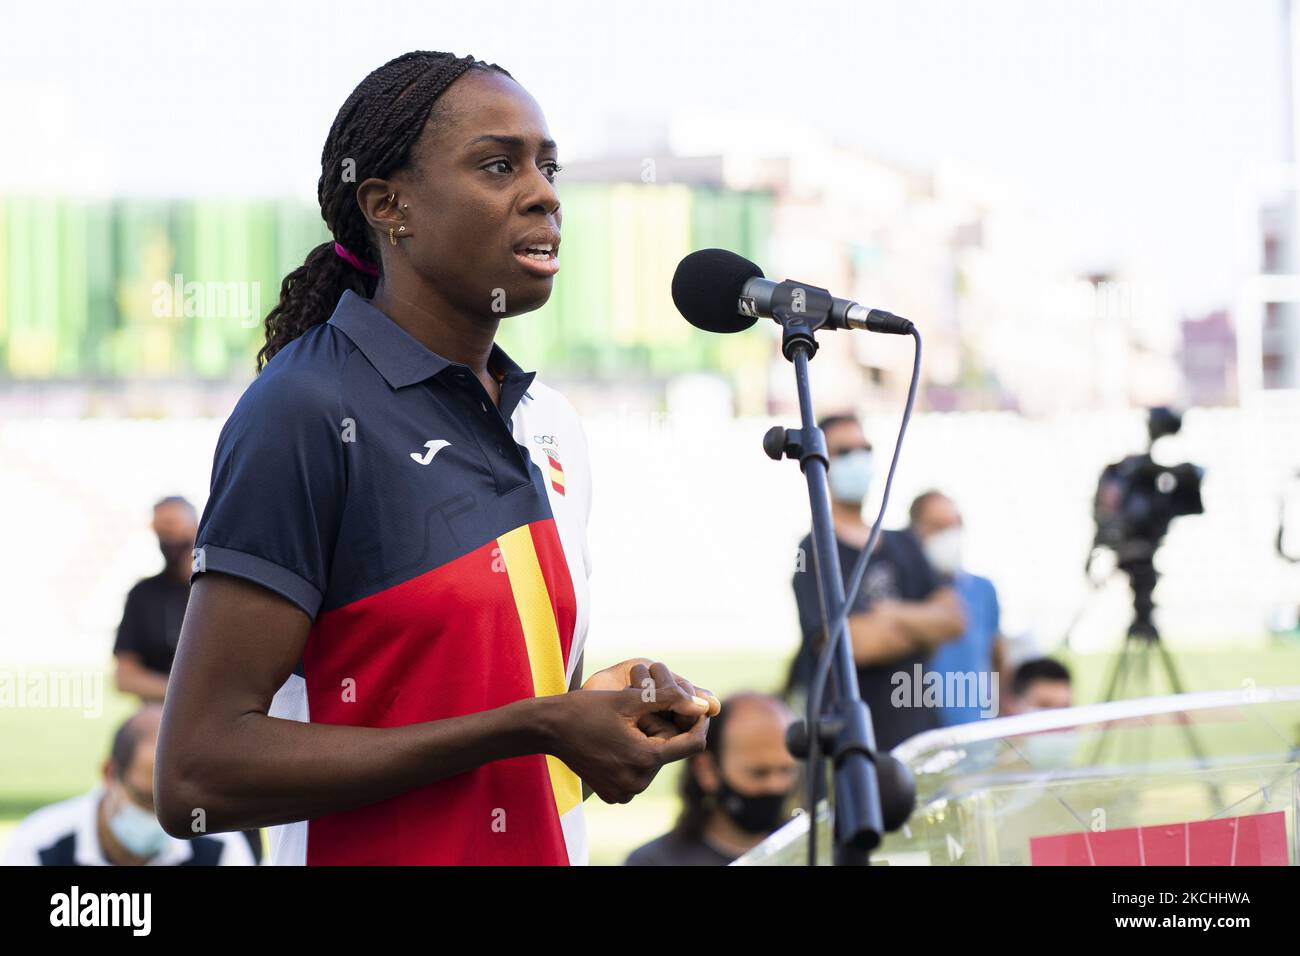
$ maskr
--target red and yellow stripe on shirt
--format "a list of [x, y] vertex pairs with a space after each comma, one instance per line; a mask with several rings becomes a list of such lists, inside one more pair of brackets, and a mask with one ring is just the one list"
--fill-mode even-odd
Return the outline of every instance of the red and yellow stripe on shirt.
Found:
[[[576, 596], [553, 517], [524, 524], [445, 564], [378, 593], [318, 616], [302, 658], [312, 722], [378, 727], [396, 727], [486, 711], [528, 697], [562, 693], [576, 620]], [[307, 864], [564, 864], [569, 862], [560, 817], [581, 803], [580, 779], [559, 759], [545, 755], [528, 755], [494, 762], [377, 803], [308, 822]]]
[[548, 452], [547, 457], [549, 464], [549, 475], [552, 487], [562, 495], [565, 493], [565, 486], [563, 469], [557, 457]]

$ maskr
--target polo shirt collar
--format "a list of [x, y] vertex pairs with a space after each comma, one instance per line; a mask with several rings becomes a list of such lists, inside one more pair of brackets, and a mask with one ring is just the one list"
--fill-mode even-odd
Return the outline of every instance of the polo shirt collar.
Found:
[[[328, 323], [343, 332], [358, 348], [392, 388], [397, 389], [423, 381], [451, 366], [466, 367], [432, 351], [411, 336], [369, 300], [349, 289], [344, 291]], [[507, 387], [517, 398], [520, 391], [526, 398], [533, 398], [526, 390], [536, 376], [536, 372], [524, 372], [495, 341], [489, 356], [488, 366], [495, 370], [503, 386], [503, 404]]]

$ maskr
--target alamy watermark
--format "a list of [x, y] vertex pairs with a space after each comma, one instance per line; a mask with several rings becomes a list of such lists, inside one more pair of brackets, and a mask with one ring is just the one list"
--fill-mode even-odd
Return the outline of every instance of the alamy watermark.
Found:
[[84, 717], [95, 719], [102, 715], [104, 695], [104, 671], [71, 671], [19, 668], [15, 669], [0, 669], [0, 709], [62, 709], [81, 710]]
[[911, 672], [897, 671], [891, 675], [892, 690], [890, 696], [891, 706], [898, 708], [959, 708], [978, 707], [982, 718], [996, 717], [999, 711], [999, 682], [997, 673], [990, 671], [926, 671], [920, 663], [914, 665]]
[[50, 925], [54, 927], [116, 927], [129, 928], [134, 936], [148, 936], [151, 931], [151, 892], [80, 892], [80, 886], [73, 884], [68, 892], [56, 893], [50, 897]]
[[250, 328], [261, 322], [261, 283], [241, 281], [186, 281], [181, 273], [175, 273], [171, 282], [160, 281], [153, 284], [151, 312], [155, 318], [199, 318], [238, 319], [242, 327]]

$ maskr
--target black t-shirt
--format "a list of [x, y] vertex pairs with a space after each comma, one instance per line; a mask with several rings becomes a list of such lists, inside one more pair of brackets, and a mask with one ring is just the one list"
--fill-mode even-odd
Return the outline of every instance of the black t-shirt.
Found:
[[632, 851], [624, 864], [628, 866], [726, 866], [736, 858], [725, 854], [703, 841], [688, 839], [674, 830]]
[[156, 576], [141, 580], [128, 593], [122, 619], [118, 629], [113, 654], [125, 652], [137, 654], [146, 668], [166, 674], [170, 673], [189, 596], [190, 584], [185, 580], [178, 581], [164, 571]]
[[[918, 540], [909, 532], [884, 530], [877, 551], [870, 558], [850, 614], [868, 610], [876, 601], [886, 599], [924, 601], [941, 585], [940, 577], [928, 562]], [[890, 699], [895, 690], [894, 675], [902, 671], [912, 681], [916, 664], [924, 665], [929, 654], [918, 654], [875, 666], [859, 667], [857, 673], [861, 696], [870, 710], [878, 747], [887, 751], [911, 736], [939, 726], [937, 709], [930, 707], [894, 707]], [[799, 544], [805, 560], [792, 577], [803, 640], [793, 668], [792, 683], [805, 694], [816, 665], [815, 648], [820, 641], [823, 630], [811, 536], [810, 532]], [[837, 537], [840, 564], [846, 592], [850, 575], [862, 549], [847, 544]]]

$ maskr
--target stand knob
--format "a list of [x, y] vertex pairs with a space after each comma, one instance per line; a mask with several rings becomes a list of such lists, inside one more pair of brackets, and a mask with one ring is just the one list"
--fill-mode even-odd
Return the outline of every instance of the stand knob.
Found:
[[[904, 825], [914, 812], [916, 803], [916, 791], [915, 778], [907, 766], [887, 752], [878, 752], [874, 758], [881, 801], [882, 822], [887, 832], [894, 832]], [[794, 722], [787, 728], [786, 747], [795, 758], [806, 760], [809, 754], [809, 743], [806, 723], [800, 720]], [[833, 744], [833, 730], [827, 743]]]
[[895, 831], [904, 825], [913, 813], [916, 803], [916, 792], [915, 779], [907, 766], [888, 753], [878, 753], [875, 760], [881, 797], [881, 809], [884, 828], [889, 832]]
[[797, 759], [806, 760], [809, 755], [809, 740], [806, 723], [802, 720], [796, 720], [787, 727], [786, 736], [786, 746], [791, 755]]
[[771, 458], [778, 461], [784, 457], [787, 439], [787, 430], [781, 426], [774, 426], [765, 433], [763, 440], [763, 448], [766, 454]]

